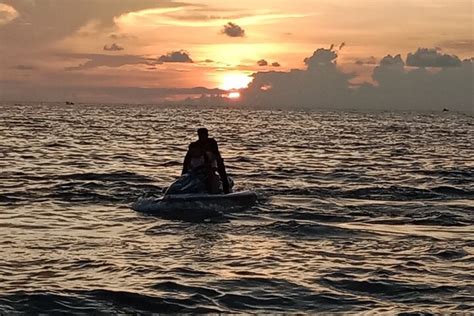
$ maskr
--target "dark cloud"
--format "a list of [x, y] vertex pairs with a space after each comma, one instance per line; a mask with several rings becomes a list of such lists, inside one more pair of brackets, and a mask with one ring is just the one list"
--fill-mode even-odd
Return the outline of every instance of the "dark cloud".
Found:
[[45, 1], [29, 0], [2, 0], [3, 3], [12, 7], [18, 12], [18, 17], [0, 28], [0, 44], [7, 45], [11, 50], [14, 46], [23, 50], [37, 46], [43, 46], [47, 43], [65, 38], [92, 21], [96, 22], [98, 28], [112, 28], [114, 25], [114, 18], [123, 14], [130, 12], [152, 8], [165, 7], [188, 6], [188, 4], [165, 0], [158, 1], [154, 0], [102, 0], [98, 1], [74, 0], [49, 0]]
[[159, 57], [158, 59], [158, 63], [193, 63], [193, 60], [192, 60], [187, 52], [183, 50], [178, 50], [180, 51], [173, 51]]
[[274, 62], [270, 65], [273, 67], [280, 67], [281, 66], [280, 63], [276, 62]]
[[422, 67], [411, 71], [405, 68], [403, 64], [397, 59], [397, 63], [391, 64], [384, 63], [374, 69], [373, 78], [378, 84], [377, 88], [372, 86], [358, 91], [358, 100], [361, 104], [365, 99], [373, 107], [393, 109], [414, 110], [438, 110], [446, 107], [457, 110], [468, 111], [473, 111], [473, 99], [472, 92], [474, 63], [470, 60], [463, 63], [458, 67], [453, 67], [443, 68], [437, 72], [428, 71]]
[[457, 67], [461, 66], [461, 61], [458, 57], [454, 55], [444, 54], [440, 53], [438, 48], [420, 48], [414, 53], [409, 53], [407, 56], [407, 65], [417, 67]]
[[75, 96], [73, 101], [78, 102], [131, 103], [131, 104], [142, 103], [170, 103], [166, 100], [180, 98], [184, 99], [187, 96], [208, 96], [221, 95], [228, 92], [218, 89], [208, 89], [203, 87], [185, 88], [151, 88], [103, 86], [99, 87], [95, 86], [69, 86], [47, 85], [33, 85], [27, 82], [20, 82], [0, 80], [0, 100], [28, 100], [25, 96], [25, 91], [34, 91], [29, 100], [57, 101], [71, 100], [71, 95]]
[[93, 54], [64, 54], [60, 56], [70, 59], [86, 59], [86, 62], [74, 67], [68, 67], [65, 69], [69, 71], [90, 69], [103, 66], [108, 67], [116, 68], [128, 65], [145, 65], [149, 67], [153, 67], [157, 64], [170, 63], [193, 63], [187, 52], [181, 50], [171, 52], [156, 59], [145, 58], [144, 56], [134, 55], [115, 55]]
[[399, 63], [393, 64], [382, 64], [374, 69], [373, 78], [378, 84], [378, 87], [368, 86], [356, 91], [359, 104], [366, 99], [372, 107], [393, 109], [414, 110], [439, 110], [445, 107], [457, 110], [466, 111], [473, 111], [473, 99], [472, 92], [474, 63], [468, 61], [463, 63], [458, 67], [443, 68], [437, 72], [428, 71], [424, 68], [418, 68], [413, 70], [409, 70]]
[[245, 35], [245, 30], [236, 24], [231, 22], [228, 22], [227, 24], [223, 26], [222, 33], [225, 34], [230, 37], [244, 37]]
[[69, 58], [82, 59], [86, 59], [88, 60], [84, 63], [74, 67], [68, 67], [64, 70], [72, 71], [89, 69], [103, 66], [115, 68], [124, 66], [125, 65], [140, 65], [138, 64], [150, 65], [152, 64], [149, 60], [141, 56], [133, 55], [113, 55], [91, 54], [68, 54], [63, 56]]
[[114, 43], [110, 45], [106, 45], [102, 48], [106, 51], [120, 51], [124, 50], [124, 48], [120, 46], [115, 43]]

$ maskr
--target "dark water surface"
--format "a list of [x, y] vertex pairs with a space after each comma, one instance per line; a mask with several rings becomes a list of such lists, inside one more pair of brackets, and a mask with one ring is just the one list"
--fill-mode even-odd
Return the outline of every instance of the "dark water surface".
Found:
[[[474, 311], [474, 121], [472, 116], [448, 112], [431, 114], [320, 112], [313, 113], [276, 111], [167, 109], [143, 106], [106, 106], [12, 105], [0, 104], [0, 313], [19, 312], [79, 313], [156, 312], [363, 312], [459, 312]], [[157, 194], [179, 175], [187, 144], [195, 138], [195, 128], [206, 125], [218, 141], [229, 172], [234, 178], [237, 189], [255, 189], [259, 195], [259, 205], [246, 211], [202, 221], [167, 220], [134, 212], [128, 206], [143, 194]]]

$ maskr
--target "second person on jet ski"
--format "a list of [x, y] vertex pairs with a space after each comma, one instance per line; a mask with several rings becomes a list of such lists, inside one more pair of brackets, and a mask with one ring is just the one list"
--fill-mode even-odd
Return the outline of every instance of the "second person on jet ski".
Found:
[[[203, 169], [205, 176], [205, 183], [208, 193], [215, 194], [220, 193], [220, 182], [222, 182], [222, 189], [225, 194], [230, 193], [230, 187], [223, 160], [220, 154], [216, 140], [208, 137], [208, 130], [205, 128], [199, 128], [197, 132], [198, 134], [198, 140], [190, 144], [189, 148], [184, 160], [182, 174], [185, 174], [192, 170]], [[219, 178], [215, 175], [216, 170], [219, 175]]]

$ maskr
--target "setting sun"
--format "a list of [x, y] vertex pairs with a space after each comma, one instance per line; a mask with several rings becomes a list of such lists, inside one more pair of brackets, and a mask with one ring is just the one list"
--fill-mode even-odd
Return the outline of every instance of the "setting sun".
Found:
[[236, 99], [240, 97], [240, 93], [238, 92], [231, 92], [226, 96], [231, 99]]
[[221, 86], [219, 87], [225, 90], [239, 89], [246, 88], [251, 81], [252, 79], [251, 77], [243, 73], [229, 73], [224, 75], [223, 74]]

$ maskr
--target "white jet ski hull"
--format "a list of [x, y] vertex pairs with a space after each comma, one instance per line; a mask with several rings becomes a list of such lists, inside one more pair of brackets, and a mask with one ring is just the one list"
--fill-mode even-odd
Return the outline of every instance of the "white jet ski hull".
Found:
[[257, 200], [257, 193], [250, 191], [244, 191], [228, 194], [181, 194], [167, 195], [161, 198], [141, 198], [131, 205], [135, 211], [169, 217], [182, 217], [187, 215], [200, 217], [213, 216], [224, 213], [232, 212], [245, 209], [254, 205]]

